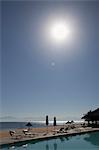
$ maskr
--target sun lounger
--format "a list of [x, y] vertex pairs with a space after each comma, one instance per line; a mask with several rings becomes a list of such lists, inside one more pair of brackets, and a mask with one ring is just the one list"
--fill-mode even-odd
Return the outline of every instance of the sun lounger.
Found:
[[67, 133], [67, 131], [63, 128], [61, 128], [57, 130], [53, 130], [54, 134], [57, 133]]
[[27, 136], [31, 137], [35, 135], [35, 134], [32, 133], [26, 129], [24, 130], [23, 131], [24, 135]]
[[56, 133], [67, 133], [67, 132], [64, 128], [60, 128], [58, 132]]
[[22, 138], [22, 135], [21, 135], [17, 133], [15, 132], [17, 131], [11, 130], [10, 129], [9, 133], [11, 137], [15, 139], [19, 139]]

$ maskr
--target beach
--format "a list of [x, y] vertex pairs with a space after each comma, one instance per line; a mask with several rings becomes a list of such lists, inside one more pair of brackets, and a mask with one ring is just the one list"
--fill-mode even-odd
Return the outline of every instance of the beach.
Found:
[[17, 129], [15, 130], [17, 134], [17, 136], [12, 136], [9, 134], [9, 130], [5, 131], [0, 131], [0, 147], [8, 145], [11, 145], [22, 142], [28, 142], [34, 140], [34, 141], [37, 140], [45, 140], [49, 138], [53, 138], [63, 136], [69, 136], [73, 135], [82, 134], [90, 132], [94, 132], [99, 131], [99, 128], [84, 127], [83, 128], [81, 124], [72, 124], [66, 125], [67, 124], [63, 125], [59, 125], [54, 127], [54, 126], [45, 127], [39, 128], [31, 128], [29, 132], [30, 134], [25, 135], [23, 132], [23, 130], [27, 130], [26, 128], [24, 129]]

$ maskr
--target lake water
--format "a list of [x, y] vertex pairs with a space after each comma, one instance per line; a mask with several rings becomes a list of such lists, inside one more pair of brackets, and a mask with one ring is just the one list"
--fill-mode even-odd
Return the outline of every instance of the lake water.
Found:
[[[27, 122], [0, 122], [0, 130], [4, 130], [15, 129], [22, 128], [26, 128], [26, 126]], [[45, 127], [45, 121], [39, 121], [35, 122], [31, 122], [33, 128], [40, 127]], [[57, 121], [57, 125], [62, 125], [66, 123], [66, 121]], [[49, 121], [49, 125], [53, 125], [53, 121]], [[75, 121], [75, 123], [81, 123], [81, 121]]]
[[[22, 128], [26, 128], [26, 126], [27, 122], [0, 122], [0, 130], [4, 130], [15, 129]], [[40, 127], [44, 127], [45, 125], [46, 124], [40, 123], [35, 123], [31, 122], [33, 128]]]
[[22, 145], [15, 145], [11, 147], [7, 147], [2, 149], [5, 150], [11, 149], [20, 150], [25, 150], [23, 149], [30, 150], [99, 150], [99, 132], [95, 132], [93, 133], [80, 135], [67, 137], [64, 137], [48, 140], [36, 142], [26, 143], [24, 145], [20, 144]]

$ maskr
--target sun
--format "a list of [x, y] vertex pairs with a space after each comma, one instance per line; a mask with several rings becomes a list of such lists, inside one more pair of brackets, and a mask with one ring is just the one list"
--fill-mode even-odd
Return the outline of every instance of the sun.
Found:
[[50, 37], [51, 37], [53, 41], [60, 42], [62, 42], [68, 39], [70, 35], [71, 30], [70, 30], [69, 26], [65, 25], [67, 24], [63, 22], [57, 22], [53, 23], [50, 27]]

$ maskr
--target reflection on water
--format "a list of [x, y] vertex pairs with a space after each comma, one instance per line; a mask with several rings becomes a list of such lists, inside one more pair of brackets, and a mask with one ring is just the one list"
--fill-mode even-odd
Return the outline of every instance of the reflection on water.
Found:
[[57, 150], [57, 145], [58, 144], [54, 143], [54, 150]]
[[[57, 141], [59, 139], [61, 141], [62, 144], [63, 142], [65, 143], [66, 141], [70, 140], [72, 138], [72, 136], [64, 136], [64, 137], [61, 136], [61, 137], [53, 139], [55, 140], [54, 143], [52, 144], [52, 147], [50, 147], [51, 145], [50, 145], [50, 142], [48, 143], [48, 140], [45, 146], [45, 150], [52, 150], [52, 147], [53, 147], [53, 150], [57, 150], [58, 149]], [[49, 141], [50, 141], [50, 140]]]
[[[45, 150], [58, 150], [61, 145], [62, 147], [63, 143], [66, 147], [64, 148], [68, 147], [68, 148], [70, 147], [71, 149], [73, 145], [74, 148], [79, 148], [81, 145], [78, 144], [82, 144], [82, 145], [85, 149], [85, 147], [89, 148], [87, 147], [91, 148], [91, 145], [93, 149], [93, 145], [98, 147], [99, 145], [99, 132], [95, 132], [93, 133], [87, 134], [79, 136], [74, 136], [74, 137], [72, 136], [68, 137], [70, 136], [60, 137], [56, 139], [52, 140], [52, 143], [50, 140], [49, 143], [46, 144], [46, 146]], [[85, 143], [87, 142], [90, 142], [90, 146], [88, 143]], [[84, 141], [85, 141], [87, 141], [85, 142]]]
[[69, 138], [69, 137], [65, 137], [65, 138], [68, 142]]
[[73, 136], [66, 136], [62, 137], [63, 136], [59, 137], [60, 141], [63, 142], [67, 141], [73, 138], [71, 137]]
[[[54, 143], [53, 146], [54, 150], [57, 150], [57, 143]], [[46, 150], [49, 150], [49, 146], [50, 145], [46, 144]]]
[[46, 150], [49, 150], [49, 146], [50, 145], [46, 144]]
[[65, 141], [64, 137], [60, 137], [60, 141], [63, 142]]
[[67, 141], [73, 138], [71, 137], [73, 136], [68, 136], [64, 137]]
[[89, 136], [84, 138], [85, 141], [89, 142], [93, 145], [99, 146], [99, 132], [97, 132], [88, 134]]

